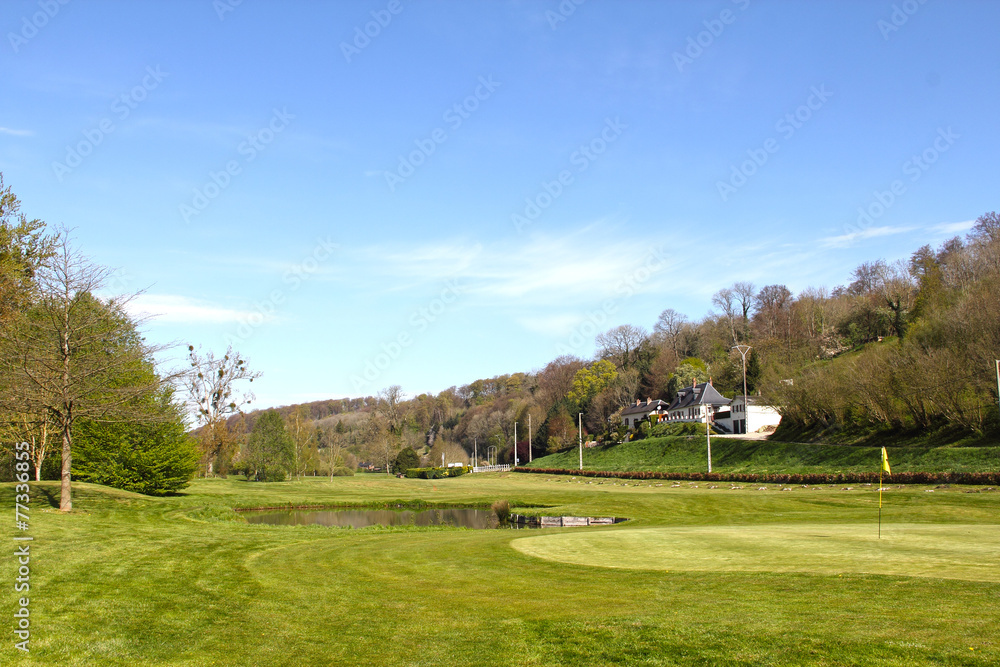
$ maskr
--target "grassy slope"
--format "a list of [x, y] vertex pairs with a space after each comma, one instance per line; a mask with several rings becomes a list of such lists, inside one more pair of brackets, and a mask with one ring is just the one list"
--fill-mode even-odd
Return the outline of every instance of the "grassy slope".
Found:
[[995, 418], [991, 415], [991, 423], [987, 423], [987, 433], [977, 434], [958, 427], [942, 424], [929, 428], [911, 428], [905, 429], [895, 428], [887, 425], [862, 427], [856, 426], [845, 428], [836, 427], [828, 428], [817, 426], [806, 428], [783, 422], [771, 437], [772, 441], [827, 443], [872, 446], [929, 448], [949, 446], [968, 447], [995, 446], [1000, 445], [1000, 431]]
[[[880, 459], [880, 447], [811, 444], [714, 438], [712, 442], [713, 472], [801, 473], [818, 472], [854, 472], [877, 471]], [[648, 470], [671, 472], [703, 472], [706, 467], [706, 441], [700, 437], [653, 438], [611, 446], [584, 449], [584, 468], [609, 471]], [[939, 447], [933, 448], [900, 447], [887, 449], [892, 471], [923, 471], [990, 472], [1000, 470], [1000, 447]], [[575, 449], [535, 459], [530, 467], [575, 469], [579, 467], [579, 451]]]
[[[584, 483], [548, 475], [472, 475], [452, 480], [402, 480], [374, 475], [267, 485], [231, 480], [196, 481], [182, 497], [154, 499], [85, 484], [76, 484], [75, 511], [66, 516], [53, 510], [58, 483], [33, 484], [32, 653], [18, 658], [10, 635], [0, 648], [1, 664], [152, 664], [587, 665], [994, 664], [1000, 633], [1000, 584], [901, 576], [625, 570], [562, 564], [525, 555], [509, 545], [525, 531], [473, 531], [450, 529], [341, 529], [247, 525], [228, 508], [238, 505], [376, 501], [399, 498], [438, 502], [485, 503], [498, 498], [551, 505], [554, 513], [632, 516], [625, 529], [665, 526], [778, 526], [785, 522], [841, 525], [873, 522], [874, 496], [870, 490], [799, 490], [789, 493]], [[965, 494], [958, 487], [929, 494], [916, 487], [894, 492], [884, 514], [886, 531], [895, 523], [970, 524], [996, 531], [1000, 493]], [[0, 505], [13, 509], [13, 485], [0, 484]], [[15, 564], [9, 555], [0, 564], [3, 581], [13, 581]], [[0, 606], [12, 611], [15, 596], [5, 583]], [[0, 537], [9, 545], [13, 527], [5, 521]]]

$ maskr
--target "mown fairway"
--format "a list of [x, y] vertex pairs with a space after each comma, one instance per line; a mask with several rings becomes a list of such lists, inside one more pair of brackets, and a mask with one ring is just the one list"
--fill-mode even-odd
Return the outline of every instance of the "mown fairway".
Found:
[[[395, 665], [706, 664], [996, 665], [1000, 638], [1000, 493], [915, 487], [886, 492], [881, 543], [876, 538], [877, 494], [872, 487], [779, 490], [738, 489], [571, 480], [543, 475], [474, 475], [451, 480], [408, 480], [365, 476], [264, 485], [232, 480], [196, 481], [183, 497], [155, 499], [84, 484], [76, 485], [75, 512], [64, 516], [47, 506], [57, 493], [55, 482], [33, 485], [31, 585], [32, 651], [26, 659], [14, 650], [12, 633], [0, 649], [1, 664], [199, 665], [336, 664]], [[632, 517], [633, 521], [610, 528], [476, 531], [445, 528], [353, 529], [248, 525], [229, 509], [236, 505], [363, 503], [412, 498], [435, 503], [487, 503], [500, 498], [553, 507], [543, 513]], [[4, 613], [12, 625], [14, 560], [9, 554], [2, 563]], [[3, 484], [0, 495], [10, 515], [1, 534], [12, 555], [13, 485]]]

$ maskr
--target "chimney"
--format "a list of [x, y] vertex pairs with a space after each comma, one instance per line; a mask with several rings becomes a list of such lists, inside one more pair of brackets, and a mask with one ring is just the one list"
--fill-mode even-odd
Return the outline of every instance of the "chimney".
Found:
[[693, 377], [692, 380], [692, 388], [696, 387], [697, 385], [697, 381], [695, 377]]
[[640, 404], [640, 399], [636, 399], [635, 405], [638, 407]]
[[647, 406], [652, 404], [652, 399], [648, 397], [647, 398], [646, 403]]
[[709, 380], [709, 385], [712, 386], [714, 386], [713, 383], [711, 376]]

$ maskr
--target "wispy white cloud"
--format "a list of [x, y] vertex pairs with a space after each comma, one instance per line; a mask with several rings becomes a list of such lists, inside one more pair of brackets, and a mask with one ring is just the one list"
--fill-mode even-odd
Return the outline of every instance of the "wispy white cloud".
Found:
[[825, 247], [832, 248], [846, 248], [851, 246], [858, 242], [872, 238], [895, 235], [909, 232], [918, 229], [914, 227], [884, 226], [879, 227], [870, 227], [858, 232], [854, 232], [838, 236], [821, 238], [820, 241]]
[[972, 228], [975, 223], [974, 219], [962, 222], [944, 223], [929, 227], [933, 231], [948, 236], [965, 232]]
[[[476, 295], [496, 302], [517, 301], [521, 303], [555, 303], [569, 301], [590, 301], [608, 295], [642, 265], [652, 248], [647, 238], [638, 244], [630, 234], [599, 229], [594, 225], [561, 237], [539, 234], [524, 239], [488, 244], [450, 241], [414, 247], [405, 253], [374, 247], [356, 251], [355, 261], [364, 261], [372, 272], [388, 279], [386, 291], [399, 291], [439, 283], [452, 277], [460, 277], [467, 295]], [[657, 281], [644, 281], [635, 289], [643, 291], [655, 288]]]
[[0, 134], [3, 134], [15, 136], [31, 136], [35, 133], [30, 130], [23, 130], [4, 127], [0, 127]]
[[130, 314], [141, 317], [150, 317], [159, 322], [182, 323], [225, 323], [246, 321], [250, 315], [261, 316], [257, 311], [247, 311], [222, 307], [200, 300], [178, 295], [141, 294], [129, 303]]

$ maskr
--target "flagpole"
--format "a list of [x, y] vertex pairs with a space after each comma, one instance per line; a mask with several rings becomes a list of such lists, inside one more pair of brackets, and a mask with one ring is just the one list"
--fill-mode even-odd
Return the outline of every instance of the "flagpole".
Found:
[[881, 514], [882, 502], [882, 478], [883, 466], [880, 460], [880, 468], [879, 491], [879, 502], [878, 525], [878, 539], [880, 539]]
[[878, 537], [880, 540], [881, 526], [882, 493], [883, 487], [883, 472], [887, 472], [891, 477], [891, 470], [889, 464], [885, 447], [881, 447], [881, 454], [879, 480], [879, 501], [878, 524]]

